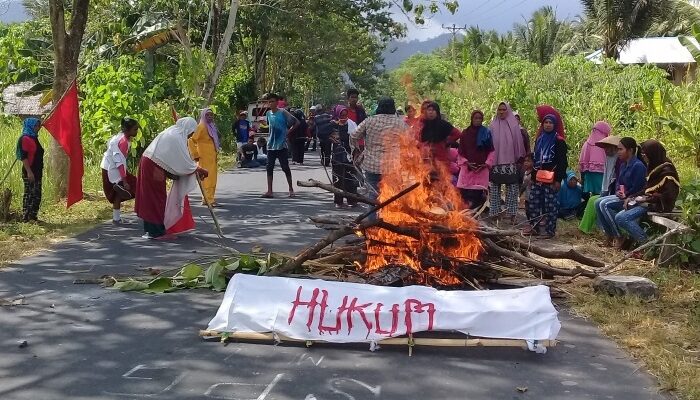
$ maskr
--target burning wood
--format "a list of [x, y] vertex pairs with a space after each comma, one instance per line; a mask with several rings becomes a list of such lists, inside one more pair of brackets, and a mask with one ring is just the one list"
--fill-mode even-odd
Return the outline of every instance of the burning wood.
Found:
[[[324, 264], [345, 265], [345, 269], [356, 272], [367, 283], [381, 285], [421, 284], [442, 287], [482, 289], [489, 282], [504, 285], [507, 277], [534, 280], [558, 276], [575, 277], [596, 277], [598, 270], [605, 267], [604, 263], [579, 253], [572, 249], [563, 251], [535, 247], [519, 237], [519, 231], [499, 229], [488, 224], [487, 220], [477, 221], [469, 210], [465, 210], [460, 194], [453, 184], [447, 165], [439, 162], [427, 162], [415, 140], [407, 135], [400, 139], [400, 158], [392, 160], [392, 168], [382, 176], [379, 200], [375, 201], [356, 195], [358, 201], [372, 206], [369, 210], [356, 218], [332, 216], [321, 216], [310, 218], [315, 225], [329, 231], [328, 236], [300, 253], [290, 262], [275, 270], [273, 274], [288, 274], [304, 268], [314, 268]], [[553, 267], [546, 259], [568, 259], [582, 265], [572, 269]], [[349, 235], [356, 235], [364, 240], [355, 244], [333, 249], [334, 242]], [[318, 187], [337, 194], [339, 189], [315, 181], [297, 182], [301, 186]], [[368, 220], [369, 216], [378, 211], [379, 218]], [[532, 258], [531, 254], [537, 255], [539, 259]]]

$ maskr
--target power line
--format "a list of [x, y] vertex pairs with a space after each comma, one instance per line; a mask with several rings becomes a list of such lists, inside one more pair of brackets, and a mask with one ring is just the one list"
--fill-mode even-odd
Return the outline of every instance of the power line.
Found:
[[452, 26], [446, 26], [442, 23], [442, 28], [447, 30], [451, 32], [452, 36], [452, 56], [453, 62], [457, 63], [456, 62], [455, 48], [456, 46], [456, 36], [458, 31], [465, 31], [469, 29], [467, 25], [462, 26], [456, 26], [456, 24], [452, 24]]

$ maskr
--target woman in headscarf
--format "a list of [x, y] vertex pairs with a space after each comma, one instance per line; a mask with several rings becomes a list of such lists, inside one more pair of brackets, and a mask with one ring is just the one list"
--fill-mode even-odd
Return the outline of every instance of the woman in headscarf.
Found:
[[420, 119], [414, 106], [410, 104], [406, 104], [405, 111], [406, 109], [406, 115], [404, 118], [405, 123], [410, 127], [413, 127], [419, 120]]
[[540, 234], [540, 225], [544, 226], [545, 230], [541, 237], [546, 238], [551, 238], [555, 236], [559, 204], [557, 193], [560, 188], [562, 180], [567, 176], [567, 154], [568, 148], [564, 140], [558, 133], [557, 127], [560, 121], [552, 113], [542, 119], [541, 128], [535, 141], [533, 162], [535, 177], [535, 181], [532, 185], [528, 202], [526, 213], [530, 225], [525, 229], [524, 234]]
[[647, 165], [647, 177], [644, 189], [629, 196], [624, 202], [624, 210], [615, 215], [615, 222], [618, 227], [628, 233], [630, 237], [640, 244], [647, 241], [648, 237], [639, 224], [639, 219], [645, 216], [649, 211], [656, 212], [672, 212], [680, 190], [679, 177], [676, 168], [666, 154], [666, 150], [660, 142], [652, 139], [641, 143], [641, 156]]
[[416, 132], [418, 140], [422, 146], [423, 153], [432, 160], [447, 163], [449, 162], [448, 151], [448, 143], [457, 141], [461, 133], [458, 129], [444, 119], [441, 114], [439, 105], [435, 102], [429, 102], [425, 108], [425, 113], [422, 119], [422, 128]]
[[188, 141], [188, 146], [192, 157], [197, 163], [201, 167], [209, 172], [208, 176], [202, 183], [204, 191], [202, 204], [208, 204], [214, 207], [218, 205], [215, 201], [215, 194], [217, 182], [217, 173], [218, 169], [217, 160], [217, 155], [220, 149], [220, 141], [217, 127], [214, 122], [214, 114], [211, 109], [206, 108], [201, 111], [199, 122], [194, 134]]
[[460, 167], [457, 185], [461, 192], [463, 199], [469, 208], [474, 209], [480, 208], [486, 201], [489, 183], [489, 171], [494, 161], [494, 153], [492, 136], [490, 130], [482, 125], [484, 117], [483, 112], [479, 110], [474, 110], [471, 115], [471, 125], [463, 131], [459, 143], [459, 151], [458, 163]]
[[307, 140], [307, 136], [308, 124], [302, 110], [300, 109], [296, 109], [291, 112], [297, 119], [300, 123], [296, 128], [292, 129], [288, 132], [289, 142], [292, 158], [292, 162], [298, 164], [303, 165], [305, 152], [305, 148]]
[[612, 135], [604, 138], [596, 142], [596, 146], [603, 150], [605, 157], [605, 163], [600, 191], [600, 195], [592, 195], [588, 200], [579, 228], [582, 232], [591, 233], [597, 221], [597, 211], [595, 204], [598, 199], [607, 196], [611, 193], [615, 193], [615, 185], [622, 162], [618, 157], [618, 147], [620, 144], [620, 137]]
[[17, 142], [16, 151], [16, 158], [21, 161], [23, 165], [22, 172], [22, 178], [24, 185], [24, 191], [22, 209], [22, 217], [24, 222], [38, 221], [38, 213], [40, 206], [42, 195], [42, 183], [44, 160], [43, 162], [44, 150], [38, 139], [38, 133], [41, 127], [41, 121], [37, 118], [28, 118], [23, 121], [22, 134]]
[[506, 210], [511, 223], [515, 222], [519, 200], [519, 185], [520, 177], [518, 164], [522, 162], [526, 154], [519, 121], [515, 116], [510, 105], [502, 101], [498, 106], [496, 115], [489, 125], [492, 135], [495, 154], [490, 172], [490, 201], [489, 216], [495, 216], [501, 213], [501, 186], [506, 185]]
[[[194, 223], [189, 206], [187, 194], [198, 186], [194, 173], [205, 179], [208, 174], [207, 170], [197, 165], [193, 160], [188, 149], [188, 136], [192, 135], [197, 128], [197, 122], [191, 117], [177, 119], [176, 124], [157, 135], [145, 151], [140, 161], [137, 183], [135, 210], [137, 214], [144, 221], [145, 238], [158, 238], [166, 234], [177, 234], [194, 228]], [[166, 193], [166, 177], [174, 181], [170, 192]]]
[[587, 192], [595, 195], [600, 194], [603, 184], [603, 180], [606, 162], [606, 154], [604, 149], [596, 144], [609, 136], [612, 129], [610, 125], [604, 121], [597, 121], [594, 125], [590, 134], [581, 151], [579, 161], [579, 169], [583, 183], [583, 192]]

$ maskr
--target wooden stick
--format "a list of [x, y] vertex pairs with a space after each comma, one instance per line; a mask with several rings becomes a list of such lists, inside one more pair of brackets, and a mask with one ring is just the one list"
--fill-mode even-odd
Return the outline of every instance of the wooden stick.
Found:
[[578, 274], [591, 278], [594, 278], [599, 275], [595, 272], [578, 267], [574, 269], [564, 269], [553, 267], [547, 264], [527, 257], [517, 252], [502, 248], [490, 239], [486, 238], [483, 241], [488, 251], [500, 256], [512, 258], [524, 264], [548, 274], [567, 276], [574, 276]]
[[323, 183], [313, 179], [309, 179], [308, 181], [297, 181], [297, 186], [302, 187], [314, 187], [323, 189], [332, 193], [341, 195], [347, 198], [351, 198], [356, 201], [374, 206], [379, 204], [378, 202], [365, 197], [361, 195], [347, 192], [337, 188], [331, 185]]
[[635, 253], [641, 251], [653, 246], [657, 243], [675, 234], [684, 232], [690, 230], [690, 228], [684, 225], [669, 230], [662, 235], [654, 239], [647, 242], [627, 253], [623, 256], [619, 258], [616, 262], [600, 271], [601, 275], [607, 273], [615, 269], [625, 261], [631, 257]]
[[580, 253], [573, 249], [574, 248], [565, 251], [550, 249], [544, 247], [536, 246], [515, 237], [508, 237], [506, 240], [530, 252], [546, 258], [555, 259], [569, 259], [588, 266], [596, 268], [604, 268], [605, 264], [604, 262], [591, 258]]
[[8, 169], [5, 175], [0, 183], [0, 187], [1, 186], [4, 184], [18, 160], [15, 158], [13, 162], [9, 168]]
[[207, 206], [208, 209], [213, 219], [217, 232], [217, 236], [222, 239], [225, 238], [221, 230], [219, 222], [214, 212], [213, 208], [207, 199], [203, 187], [202, 182], [199, 176], [199, 174], [195, 173], [195, 176], [202, 195], [202, 197]]
[[[420, 338], [398, 337], [376, 341], [377, 344], [384, 345], [407, 345], [411, 344], [421, 346], [444, 347], [516, 347], [527, 349], [527, 340], [517, 339], [468, 338]], [[272, 341], [278, 339], [282, 341], [298, 343], [305, 343], [310, 342], [307, 340], [290, 338], [282, 335], [276, 336], [272, 333], [242, 332], [235, 332], [224, 335], [228, 338], [232, 339], [251, 340]], [[219, 337], [224, 336], [221, 332], [206, 330], [199, 330], [199, 336], [204, 338]], [[557, 340], [539, 340], [536, 344], [547, 347], [553, 347], [557, 345]], [[320, 340], [316, 340], [311, 342], [332, 343]]]
[[355, 223], [359, 223], [366, 218], [372, 214], [385, 207], [407, 194], [413, 190], [420, 186], [420, 182], [416, 182], [385, 201], [373, 207], [369, 210], [359, 216], [355, 219]]

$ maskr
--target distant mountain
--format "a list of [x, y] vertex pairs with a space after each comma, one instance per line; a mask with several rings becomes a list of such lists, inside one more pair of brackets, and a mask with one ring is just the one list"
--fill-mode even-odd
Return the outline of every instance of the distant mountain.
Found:
[[22, 4], [21, 0], [8, 0], [4, 1], [0, 1], [0, 22], [5, 23], [20, 22], [29, 19], [29, 17], [26, 13]]
[[383, 53], [385, 70], [391, 70], [397, 67], [406, 59], [418, 52], [427, 54], [438, 48], [448, 46], [452, 34], [446, 33], [431, 39], [421, 41], [417, 39], [408, 42], [402, 41], [391, 41]]

